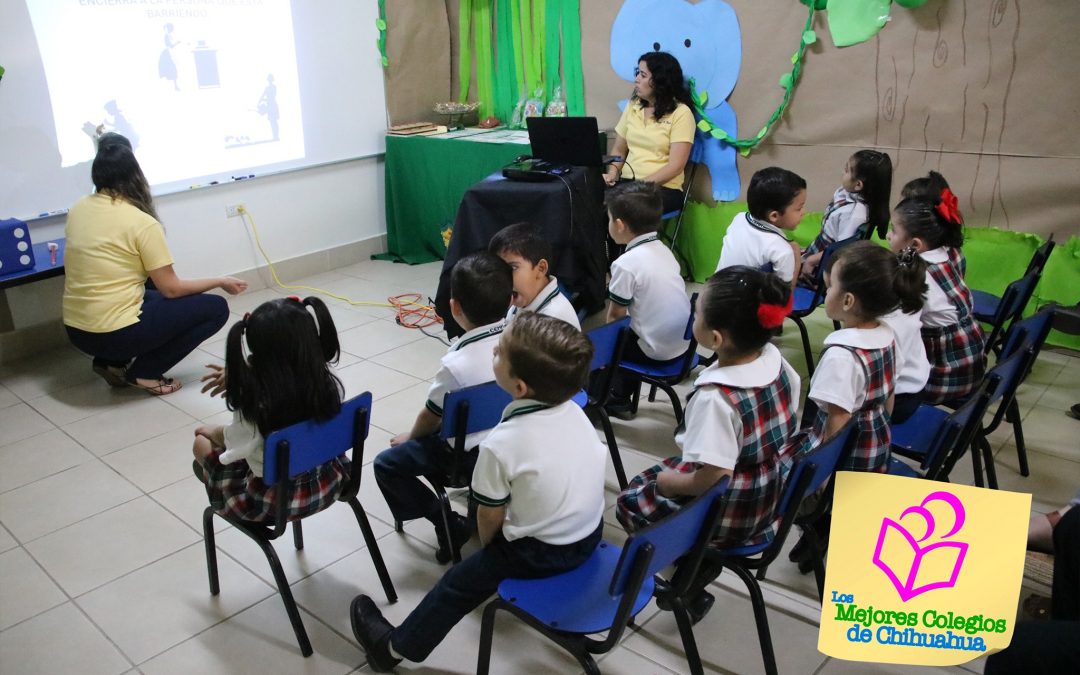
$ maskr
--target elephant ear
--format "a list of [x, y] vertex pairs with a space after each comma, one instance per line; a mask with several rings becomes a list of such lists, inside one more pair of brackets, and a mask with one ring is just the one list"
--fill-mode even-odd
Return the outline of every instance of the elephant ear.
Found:
[[851, 46], [868, 40], [877, 34], [889, 19], [890, 0], [828, 0], [828, 23], [834, 44], [838, 47]]
[[612, 26], [610, 46], [611, 68], [621, 78], [633, 83], [638, 57], [648, 49], [644, 44], [645, 39], [644, 30], [658, 13], [653, 6], [657, 4], [656, 0], [626, 0], [620, 9]]

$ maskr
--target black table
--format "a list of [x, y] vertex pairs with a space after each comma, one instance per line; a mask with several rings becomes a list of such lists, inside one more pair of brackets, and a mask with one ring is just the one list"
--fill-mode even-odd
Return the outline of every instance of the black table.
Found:
[[607, 216], [603, 206], [604, 183], [598, 167], [575, 167], [569, 174], [551, 181], [531, 182], [506, 180], [500, 173], [492, 174], [466, 191], [459, 206], [441, 275], [435, 305], [449, 337], [456, 337], [463, 332], [449, 314], [449, 274], [457, 260], [471, 253], [486, 249], [493, 235], [506, 226], [524, 221], [537, 225], [551, 244], [554, 260], [550, 271], [571, 294], [574, 307], [592, 314], [604, 306], [605, 294]]

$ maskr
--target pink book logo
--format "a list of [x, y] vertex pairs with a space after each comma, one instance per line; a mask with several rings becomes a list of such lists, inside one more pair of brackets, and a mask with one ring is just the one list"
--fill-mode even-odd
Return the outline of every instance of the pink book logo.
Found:
[[[928, 495], [920, 505], [907, 508], [900, 514], [900, 522], [909, 515], [922, 520], [923, 535], [917, 539], [905, 525], [886, 517], [882, 523], [873, 557], [873, 563], [886, 574], [904, 602], [933, 589], [954, 587], [969, 545], [963, 542], [946, 540], [961, 529], [965, 521], [965, 510], [959, 498], [949, 492], [939, 491]], [[926, 507], [930, 502], [942, 502], [951, 508], [953, 519], [952, 527], [944, 534], [937, 536], [926, 545], [921, 544], [933, 536], [937, 525], [933, 515]], [[883, 552], [887, 547], [889, 560], [883, 559]], [[908, 524], [917, 524], [917, 520], [911, 520]], [[952, 571], [943, 574], [943, 569]]]

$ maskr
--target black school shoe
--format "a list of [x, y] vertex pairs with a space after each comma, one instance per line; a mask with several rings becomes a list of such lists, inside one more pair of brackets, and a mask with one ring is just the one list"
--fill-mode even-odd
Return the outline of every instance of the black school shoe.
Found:
[[[715, 601], [715, 596], [703, 589], [702, 589], [687, 601], [686, 606], [692, 625], [696, 625], [711, 609]], [[664, 611], [672, 611], [673, 607], [669, 598], [662, 596], [658, 598], [656, 603], [658, 608]]]
[[630, 398], [622, 399], [615, 397], [613, 394], [604, 408], [609, 416], [625, 421], [633, 420], [635, 416]]
[[442, 524], [441, 515], [436, 520], [435, 529], [438, 542], [438, 548], [435, 556], [438, 563], [445, 564], [453, 560], [455, 554], [460, 554], [461, 547], [471, 539], [471, 529], [466, 518], [456, 513], [451, 513], [449, 522], [452, 540], [452, 549], [451, 543], [446, 541], [445, 531]]
[[361, 594], [353, 599], [350, 609], [350, 618], [354, 636], [366, 653], [368, 663], [375, 672], [393, 672], [394, 667], [402, 661], [392, 656], [389, 650], [389, 640], [393, 627], [383, 616], [378, 608], [369, 596]]

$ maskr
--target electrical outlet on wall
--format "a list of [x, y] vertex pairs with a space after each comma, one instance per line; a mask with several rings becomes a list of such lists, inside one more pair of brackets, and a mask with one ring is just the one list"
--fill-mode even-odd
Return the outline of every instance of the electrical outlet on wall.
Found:
[[241, 212], [244, 207], [243, 204], [230, 204], [225, 206], [225, 210], [227, 218], [229, 218], [241, 216]]

